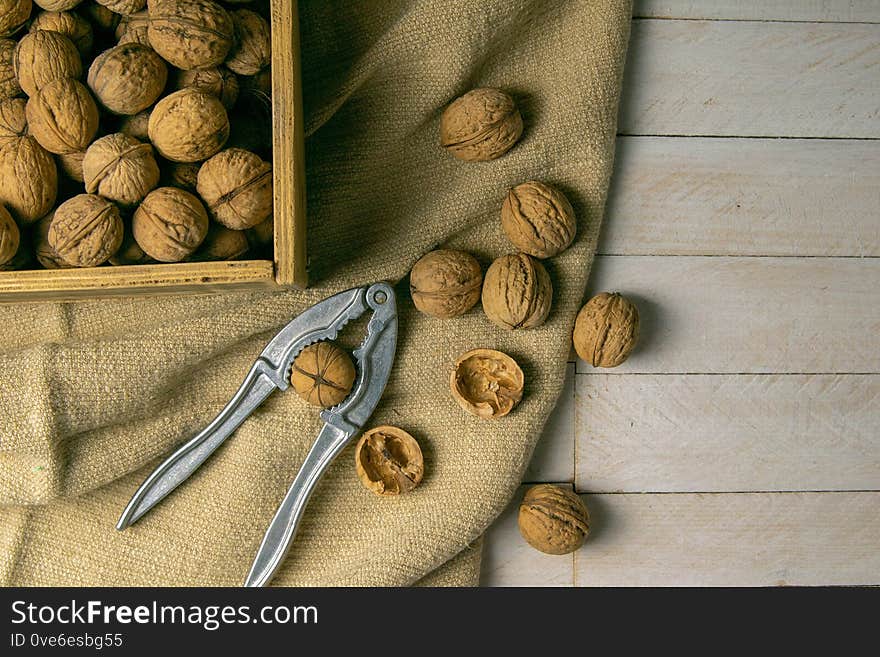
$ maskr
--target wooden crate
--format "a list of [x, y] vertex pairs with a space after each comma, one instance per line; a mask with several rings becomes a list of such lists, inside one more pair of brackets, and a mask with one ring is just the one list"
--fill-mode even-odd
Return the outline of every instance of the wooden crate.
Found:
[[67, 300], [164, 294], [206, 293], [259, 288], [305, 287], [307, 281], [306, 260], [305, 178], [298, 14], [296, 0], [271, 0], [272, 52], [271, 74], [272, 78], [273, 167], [274, 203], [274, 260], [254, 260], [126, 266], [55, 270], [29, 270], [0, 272], [0, 303], [20, 301]]

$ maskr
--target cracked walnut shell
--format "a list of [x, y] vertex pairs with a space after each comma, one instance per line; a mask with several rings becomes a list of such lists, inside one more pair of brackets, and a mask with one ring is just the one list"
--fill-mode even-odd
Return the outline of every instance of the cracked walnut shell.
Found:
[[101, 138], [92, 143], [86, 151], [82, 164], [83, 177], [87, 193], [95, 193], [124, 205], [134, 205], [143, 199], [159, 182], [160, 173], [150, 144], [141, 142], [122, 133], [115, 133]]
[[14, 66], [19, 84], [24, 92], [31, 97], [51, 81], [67, 78], [79, 78], [82, 74], [82, 62], [75, 44], [67, 37], [57, 32], [38, 30], [25, 35], [19, 42], [14, 53]]
[[29, 99], [26, 106], [26, 115], [31, 134], [47, 151], [56, 154], [63, 154], [85, 150], [96, 134], [99, 124], [98, 109], [87, 88], [78, 81], [68, 78], [54, 81], [46, 85], [34, 96]]
[[293, 387], [299, 396], [313, 406], [329, 408], [342, 402], [350, 394], [356, 375], [356, 370], [348, 353], [331, 341], [321, 341], [305, 347], [295, 359], [292, 366], [290, 380]]
[[355, 447], [355, 461], [356, 473], [365, 487], [378, 495], [397, 495], [407, 493], [416, 487], [422, 480], [424, 473], [424, 461], [421, 449], [415, 438], [407, 432], [397, 427], [385, 425], [371, 429], [363, 434]]
[[16, 42], [11, 39], [0, 39], [0, 100], [12, 98], [21, 93], [21, 89], [16, 76], [14, 65], [14, 53], [16, 46]]
[[539, 261], [526, 254], [507, 254], [495, 260], [486, 272], [482, 293], [482, 303], [485, 314], [494, 323], [506, 329], [534, 328], [543, 324], [550, 312], [553, 293], [552, 286], [548, 273]]
[[188, 192], [174, 187], [161, 187], [150, 192], [136, 209], [132, 219], [132, 231], [136, 241], [146, 254], [160, 262], [179, 262], [192, 254], [201, 245], [207, 234], [209, 223], [207, 212], [199, 199]]
[[618, 366], [625, 361], [637, 344], [639, 333], [639, 315], [637, 307], [629, 300], [617, 293], [600, 293], [589, 300], [578, 313], [573, 334], [573, 345], [578, 356], [595, 367], [609, 368]]
[[191, 88], [187, 88], [175, 92], [160, 100], [151, 111], [148, 127], [150, 139], [160, 155], [173, 162], [196, 162], [204, 160], [214, 155], [223, 147], [229, 136], [229, 120], [225, 109], [220, 101], [215, 97]]
[[56, 200], [58, 181], [56, 163], [32, 136], [24, 136], [10, 141], [0, 147], [0, 201], [20, 224], [31, 224], [50, 212]]
[[0, 265], [10, 262], [15, 256], [18, 251], [20, 243], [20, 233], [17, 225], [8, 211], [3, 205], [0, 205]]
[[100, 265], [108, 260], [120, 247], [123, 237], [123, 224], [117, 207], [102, 197], [92, 194], [80, 194], [64, 202], [56, 209], [49, 229], [48, 238], [49, 244], [63, 261], [75, 267], [88, 267]]
[[451, 375], [450, 382], [453, 398], [468, 412], [478, 417], [487, 419], [506, 416], [522, 399], [524, 387], [524, 374], [515, 360], [503, 352], [489, 349], [474, 349], [460, 356], [456, 362]]
[[217, 3], [210, 0], [148, 0], [149, 19], [148, 36], [150, 43], [159, 55], [179, 69], [188, 70], [206, 68], [222, 64], [233, 45], [234, 39], [234, 27], [229, 13]]
[[271, 165], [252, 152], [237, 148], [229, 148], [215, 155], [201, 165], [197, 178], [197, 191], [206, 204], [210, 214], [217, 222], [234, 230], [244, 230], [259, 224], [273, 214], [273, 185]]
[[7, 37], [14, 34], [24, 27], [30, 16], [32, 5], [32, 0], [0, 0], [0, 37]]
[[590, 531], [590, 516], [588, 510], [579, 496], [572, 491], [551, 484], [543, 484], [531, 487], [526, 493], [519, 508], [518, 523], [521, 535], [532, 547], [547, 554], [558, 555], [570, 554], [580, 548]]
[[226, 60], [226, 66], [235, 73], [245, 76], [255, 75], [270, 64], [271, 60], [270, 29], [269, 23], [261, 16], [255, 12], [245, 9], [241, 9], [230, 12], [234, 27], [235, 40]]
[[468, 92], [451, 103], [442, 114], [440, 120], [440, 144], [457, 158], [466, 161], [486, 161], [500, 157], [514, 145], [521, 135], [523, 130], [522, 118], [512, 98], [503, 91], [492, 88], [479, 88]]
[[87, 79], [88, 84], [102, 106], [114, 114], [133, 115], [149, 108], [161, 95], [165, 87], [168, 73], [166, 63], [150, 48], [135, 42], [128, 42], [105, 51], [94, 60], [89, 69]]
[[576, 230], [576, 220], [572, 206], [561, 192], [539, 181], [529, 181], [520, 184], [510, 190], [502, 206], [501, 219], [503, 230], [513, 245], [521, 251], [538, 258], [548, 258], [558, 254], [570, 246], [574, 238]]
[[92, 50], [94, 37], [92, 27], [88, 21], [78, 14], [66, 11], [43, 11], [36, 16], [29, 27], [30, 33], [38, 30], [58, 32], [69, 38], [75, 45], [81, 56], [87, 55]]
[[456, 317], [466, 312], [477, 303], [480, 297], [482, 282], [482, 271], [476, 259], [468, 253], [456, 250], [439, 249], [428, 253], [417, 261], [410, 272], [410, 291], [415, 306], [422, 312], [433, 317], [444, 318]]

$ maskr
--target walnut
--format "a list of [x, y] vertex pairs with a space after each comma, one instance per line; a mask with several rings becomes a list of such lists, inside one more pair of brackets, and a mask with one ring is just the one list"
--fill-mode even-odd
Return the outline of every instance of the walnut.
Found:
[[74, 8], [82, 2], [82, 0], [34, 0], [34, 3], [41, 8], [48, 11], [54, 11], [58, 12], [63, 11], [67, 11]]
[[90, 2], [84, 3], [81, 12], [84, 13], [94, 27], [103, 32], [110, 32], [114, 31], [121, 19], [120, 15], [101, 5], [91, 0]]
[[38, 142], [48, 151], [57, 154], [62, 154], [85, 150], [97, 132], [99, 121], [98, 109], [87, 88], [81, 82], [68, 78], [53, 81], [44, 86], [37, 94], [28, 100], [26, 108], [27, 119], [31, 133]]
[[164, 180], [167, 185], [180, 188], [192, 193], [196, 194], [197, 177], [201, 165], [197, 163], [171, 163], [164, 168]]
[[222, 148], [229, 136], [229, 120], [223, 105], [217, 98], [193, 89], [183, 89], [169, 95], [158, 102], [151, 113], [148, 128], [150, 139], [160, 154], [167, 159], [176, 162], [197, 162], [209, 158]]
[[337, 405], [343, 401], [351, 391], [356, 375], [355, 367], [348, 353], [331, 341], [322, 341], [305, 347], [295, 359], [292, 367], [290, 381], [297, 394], [311, 405], [326, 408]]
[[143, 10], [147, 3], [147, 0], [95, 0], [100, 4], [113, 12], [125, 16], [134, 14]]
[[458, 358], [451, 374], [450, 384], [453, 396], [460, 406], [473, 415], [486, 419], [506, 416], [521, 401], [524, 388], [524, 374], [515, 360], [503, 352], [489, 349], [475, 349], [465, 353]]
[[365, 431], [355, 447], [355, 465], [357, 475], [366, 488], [379, 495], [397, 495], [407, 493], [416, 487], [422, 480], [424, 473], [424, 461], [422, 452], [416, 439], [406, 431], [397, 427], [384, 425]]
[[245, 231], [248, 240], [252, 247], [256, 248], [270, 246], [274, 245], [274, 217], [270, 216], [268, 219]]
[[0, 203], [4, 204], [16, 220], [22, 224], [31, 224], [49, 212], [55, 203], [58, 183], [56, 164], [50, 155], [29, 135], [11, 141], [0, 147]]
[[206, 238], [190, 259], [194, 261], [226, 261], [240, 258], [251, 248], [244, 232], [227, 228], [217, 223], [211, 222]]
[[197, 191], [206, 204], [212, 217], [224, 226], [236, 230], [243, 230], [259, 224], [271, 215], [273, 210], [272, 169], [270, 165], [251, 152], [235, 148], [230, 148], [219, 153], [204, 163], [199, 170], [197, 181]]
[[217, 97], [228, 111], [233, 107], [238, 97], [239, 89], [238, 79], [233, 72], [224, 67], [197, 70], [180, 71], [174, 81], [174, 89], [192, 88]]
[[26, 234], [22, 234], [18, 250], [11, 260], [0, 265], [0, 272], [5, 271], [14, 271], [32, 268], [31, 266], [32, 260], [32, 250], [28, 242]]
[[522, 118], [512, 98], [501, 90], [490, 88], [479, 88], [468, 92], [451, 103], [440, 117], [440, 144], [457, 158], [466, 161], [485, 161], [498, 158], [510, 149], [520, 137], [523, 129]]
[[85, 156], [85, 151], [76, 151], [71, 153], [55, 155], [59, 170], [68, 178], [79, 183], [84, 183], [83, 160]]
[[124, 116], [118, 127], [119, 132], [144, 142], [149, 141], [148, 125], [151, 111], [145, 110], [134, 115]]
[[639, 315], [637, 307], [626, 298], [617, 293], [600, 293], [589, 300], [578, 313], [573, 334], [573, 345], [578, 356], [595, 367], [616, 367], [625, 361], [636, 345], [639, 337]]
[[103, 107], [116, 114], [133, 115], [150, 107], [163, 92], [167, 79], [167, 67], [162, 59], [149, 47], [136, 43], [126, 43], [105, 51], [94, 60], [88, 71], [88, 84]]
[[165, 59], [177, 68], [188, 70], [212, 67], [222, 64], [233, 45], [234, 31], [231, 17], [219, 4], [210, 0], [149, 0], [148, 5], [150, 21], [148, 35], [152, 47]]
[[506, 329], [534, 328], [543, 324], [549, 314], [552, 302], [553, 290], [549, 275], [541, 263], [527, 254], [520, 253], [502, 256], [494, 261], [487, 271], [484, 280], [482, 292], [482, 301], [484, 312], [492, 322]]
[[118, 209], [115, 205], [99, 196], [91, 194], [80, 194], [62, 203], [56, 210], [49, 229], [48, 238], [49, 244], [62, 259], [66, 263], [75, 267], [87, 267], [100, 265], [108, 260], [121, 246], [123, 235], [123, 226]]
[[226, 60], [226, 66], [235, 73], [246, 76], [255, 75], [271, 64], [270, 26], [264, 18], [255, 12], [245, 9], [240, 9], [230, 12], [234, 27], [235, 40]]
[[150, 46], [148, 37], [149, 15], [147, 10], [143, 10], [136, 13], [122, 17], [115, 30], [115, 35], [116, 39], [119, 44], [135, 42], [146, 46]]
[[50, 82], [65, 78], [79, 78], [82, 74], [82, 62], [77, 48], [69, 38], [58, 32], [38, 30], [25, 35], [19, 42], [16, 48], [13, 61], [19, 85], [26, 94], [32, 97], [41, 89]]
[[26, 101], [21, 98], [14, 98], [0, 101], [0, 147], [20, 137], [27, 135], [28, 131], [25, 109], [26, 105]]
[[13, 35], [23, 28], [30, 16], [32, 5], [32, 0], [0, 0], [0, 37], [7, 37]]
[[520, 184], [510, 190], [502, 206], [501, 219], [503, 230], [513, 245], [521, 251], [538, 258], [546, 258], [554, 256], [566, 249], [573, 241], [576, 230], [576, 220], [572, 206], [561, 192], [541, 182], [529, 181]]
[[558, 555], [568, 554], [579, 549], [590, 532], [590, 515], [581, 498], [572, 491], [551, 484], [541, 484], [528, 489], [519, 508], [518, 523], [521, 535], [532, 547], [547, 554]]
[[482, 272], [479, 264], [473, 256], [463, 251], [440, 249], [428, 253], [417, 261], [410, 272], [410, 292], [416, 308], [428, 315], [441, 318], [449, 318], [461, 315], [475, 305], [480, 297], [482, 281]]
[[0, 205], [0, 265], [10, 262], [15, 256], [19, 249], [20, 241], [20, 233], [17, 225], [8, 210], [2, 205]]
[[156, 261], [145, 253], [137, 243], [131, 231], [127, 230], [124, 235], [122, 244], [117, 252], [109, 259], [109, 263], [114, 266], [137, 265], [156, 263]]
[[34, 245], [34, 250], [37, 261], [46, 269], [65, 269], [71, 267], [57, 253], [53, 247], [49, 244], [48, 235], [55, 212], [53, 211], [38, 221], [33, 232]]
[[150, 144], [141, 142], [122, 133], [116, 133], [101, 138], [92, 143], [87, 150], [83, 163], [83, 172], [86, 192], [95, 193], [124, 205], [132, 205], [143, 199], [159, 182], [160, 173]]
[[0, 100], [4, 100], [19, 95], [22, 91], [16, 76], [14, 64], [14, 54], [16, 46], [16, 42], [11, 39], [0, 39]]
[[150, 192], [137, 208], [132, 218], [132, 229], [135, 240], [147, 255], [161, 262], [179, 262], [193, 253], [200, 245], [207, 234], [209, 221], [206, 211], [200, 200], [188, 192], [172, 187], [161, 187]]
[[36, 16], [29, 27], [29, 31], [33, 32], [38, 30], [58, 32], [69, 38], [73, 42], [81, 56], [90, 54], [94, 41], [93, 29], [89, 22], [78, 14], [66, 11], [43, 11]]

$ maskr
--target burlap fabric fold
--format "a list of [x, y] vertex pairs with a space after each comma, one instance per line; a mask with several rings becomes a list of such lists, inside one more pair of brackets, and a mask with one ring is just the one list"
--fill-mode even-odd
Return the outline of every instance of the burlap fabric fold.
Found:
[[[128, 531], [116, 532], [113, 524], [132, 493], [161, 457], [202, 427], [225, 404], [271, 334], [307, 306], [336, 291], [382, 279], [397, 282], [400, 312], [399, 350], [390, 382], [372, 423], [400, 424], [419, 439], [426, 456], [426, 478], [412, 494], [385, 500], [364, 489], [355, 474], [351, 447], [341, 454], [318, 487], [276, 585], [472, 584], [476, 578], [480, 535], [512, 496], [561, 388], [573, 318], [582, 301], [598, 234], [612, 165], [618, 96], [629, 27], [629, 1], [470, 0], [460, 1], [300, 1], [307, 146], [310, 267], [313, 287], [305, 291], [1, 306], [0, 321], [0, 583], [7, 585], [237, 585], [242, 582], [264, 531], [321, 424], [318, 415], [292, 394], [274, 394], [187, 483]], [[455, 321], [430, 320], [413, 310], [405, 274], [420, 255], [440, 245], [468, 249], [485, 265], [511, 249], [500, 228], [499, 211], [507, 187], [533, 177], [560, 186], [579, 214], [578, 239], [569, 250], [547, 262], [556, 293], [549, 322], [535, 330], [507, 332], [490, 324], [478, 307]], [[475, 86], [498, 86], [513, 93], [527, 125], [522, 141], [508, 154], [495, 162], [471, 164], [455, 160], [438, 147], [437, 120], [444, 105]], [[464, 413], [448, 393], [449, 370], [457, 354], [474, 347], [501, 348], [521, 362], [528, 381], [520, 408], [502, 421], [482, 421]]]

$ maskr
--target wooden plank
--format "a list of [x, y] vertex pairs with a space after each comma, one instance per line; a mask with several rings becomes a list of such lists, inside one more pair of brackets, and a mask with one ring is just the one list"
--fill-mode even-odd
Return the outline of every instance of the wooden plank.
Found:
[[577, 489], [598, 492], [672, 492], [880, 490], [880, 442], [876, 441], [880, 418], [880, 375], [634, 375], [580, 374], [577, 389]]
[[528, 468], [524, 476], [524, 481], [533, 482], [553, 481], [574, 483], [574, 456], [575, 428], [575, 363], [567, 363], [564, 387], [559, 400], [540, 437]]
[[708, 21], [634, 20], [624, 85], [619, 126], [620, 134], [635, 135], [837, 137], [880, 138], [880, 87], [877, 83], [877, 72], [880, 61], [880, 34], [873, 24], [776, 23]]
[[228, 290], [242, 290], [264, 288], [277, 288], [274, 278], [273, 263], [268, 260], [211, 262], [69, 269], [3, 272], [0, 276], [0, 303], [20, 301], [53, 301], [103, 297], [117, 297], [190, 293], [205, 294]]
[[594, 532], [582, 549], [575, 554], [576, 584], [580, 586], [673, 586], [880, 585], [880, 492], [852, 493], [752, 493], [738, 494], [596, 495], [584, 496], [593, 516]]
[[754, 20], [852, 22], [880, 22], [880, 4], [875, 0], [799, 0], [795, 2], [787, 0], [661, 0], [635, 0], [633, 17], [706, 19], [727, 20]]
[[[605, 256], [596, 258], [591, 277], [591, 291], [619, 291], [633, 299], [640, 309], [642, 332], [639, 346], [626, 363], [614, 369], [612, 373], [880, 373], [880, 259], [832, 258]], [[597, 371], [582, 361], [578, 361], [578, 372]]]
[[557, 556], [544, 554], [529, 546], [519, 533], [517, 521], [518, 508], [523, 495], [528, 486], [523, 486], [517, 493], [509, 506], [488, 530], [485, 536], [481, 569], [481, 586], [572, 586], [574, 582], [574, 561], [572, 555]]
[[606, 254], [880, 256], [880, 147], [871, 140], [807, 140], [631, 137], [619, 137], [607, 214], [598, 251]]

